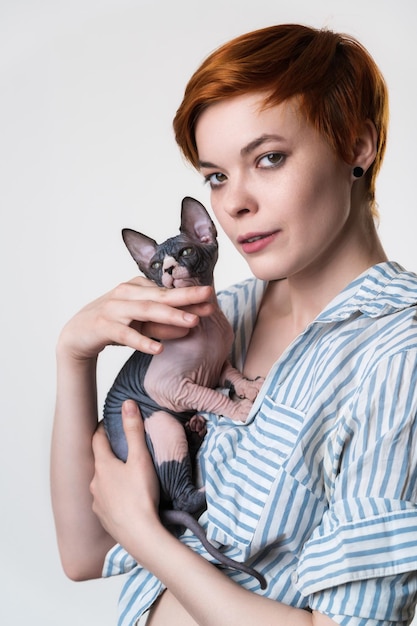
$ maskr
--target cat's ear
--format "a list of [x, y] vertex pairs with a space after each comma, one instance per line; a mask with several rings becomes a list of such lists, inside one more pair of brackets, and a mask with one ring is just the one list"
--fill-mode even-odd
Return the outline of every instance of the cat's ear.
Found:
[[214, 224], [204, 206], [198, 201], [190, 197], [185, 197], [182, 202], [181, 222], [180, 231], [185, 234], [201, 243], [211, 244], [216, 243], [217, 232]]
[[122, 230], [122, 237], [131, 255], [138, 265], [141, 270], [149, 266], [150, 261], [156, 252], [158, 245], [156, 241], [134, 230], [126, 228]]

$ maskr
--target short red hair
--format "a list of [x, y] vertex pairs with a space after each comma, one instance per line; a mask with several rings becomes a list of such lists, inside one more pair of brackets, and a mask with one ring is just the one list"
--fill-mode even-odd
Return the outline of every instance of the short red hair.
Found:
[[375, 179], [381, 165], [386, 145], [388, 118], [388, 96], [385, 81], [377, 65], [364, 47], [352, 37], [327, 30], [321, 30], [297, 24], [287, 24], [269, 27], [248, 33], [232, 40], [213, 52], [193, 75], [186, 88], [183, 100], [174, 118], [174, 128], [176, 139], [184, 155], [194, 166], [198, 168], [198, 156], [195, 138], [195, 126], [201, 112], [212, 103], [253, 92], [268, 92], [265, 105], [276, 105], [295, 96], [299, 98], [300, 112], [326, 139], [340, 157], [347, 163], [352, 163], [353, 149], [364, 120], [372, 120], [377, 132], [377, 154], [374, 162], [367, 172], [368, 196], [370, 205], [375, 213]]

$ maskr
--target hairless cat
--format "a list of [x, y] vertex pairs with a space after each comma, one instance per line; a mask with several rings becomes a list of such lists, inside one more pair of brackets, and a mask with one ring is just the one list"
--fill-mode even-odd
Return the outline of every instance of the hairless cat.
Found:
[[[121, 418], [121, 406], [124, 400], [132, 399], [137, 402], [144, 420], [147, 441], [161, 485], [161, 520], [168, 527], [185, 526], [192, 530], [212, 556], [224, 566], [242, 571], [257, 578], [262, 588], [267, 587], [264, 577], [251, 567], [228, 558], [208, 541], [202, 528], [194, 517], [206, 508], [205, 489], [195, 487], [193, 476], [193, 459], [205, 433], [205, 420], [198, 412], [210, 412], [244, 422], [264, 379], [248, 380], [228, 361], [234, 333], [213, 295], [214, 313], [210, 316], [201, 318], [198, 325], [181, 339], [163, 341], [164, 350], [155, 356], [136, 351], [124, 365], [107, 396], [104, 407], [104, 425], [114, 453], [125, 462], [127, 457], [127, 445]], [[213, 284], [213, 272], [218, 256], [217, 234], [215, 226], [203, 205], [193, 198], [185, 197], [182, 202], [180, 234], [160, 244], [145, 235], [126, 228], [122, 232], [125, 244], [143, 274], [160, 286], [167, 288]], [[219, 391], [218, 387], [229, 392]]]

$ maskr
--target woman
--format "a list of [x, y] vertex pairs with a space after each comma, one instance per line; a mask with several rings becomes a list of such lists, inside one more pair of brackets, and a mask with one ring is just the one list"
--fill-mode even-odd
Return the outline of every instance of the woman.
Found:
[[267, 577], [267, 590], [240, 573], [220, 571], [199, 554], [199, 547], [187, 533], [180, 542], [163, 528], [157, 516], [158, 486], [146, 446], [138, 408], [130, 401], [123, 406], [123, 418], [130, 453], [126, 465], [115, 459], [100, 428], [93, 438], [97, 423], [95, 372], [97, 355], [107, 344], [118, 343], [153, 354], [162, 348], [149, 337], [181, 336], [210, 311], [208, 287], [163, 291], [140, 277], [122, 285], [86, 307], [65, 326], [58, 345], [58, 394], [52, 453], [52, 492], [60, 552], [67, 575], [79, 579], [131, 571], [121, 597], [120, 624], [132, 624], [151, 605], [149, 624], [251, 625], [256, 624], [407, 624], [412, 620], [416, 598], [416, 533], [417, 276], [388, 261], [375, 229], [375, 181], [385, 150], [388, 110], [386, 87], [377, 66], [360, 44], [349, 37], [296, 25], [281, 25], [243, 35], [214, 52], [192, 76], [174, 122], [178, 144], [209, 184], [215, 217], [257, 277], [222, 293], [219, 300], [235, 329], [234, 362], [249, 377], [261, 375], [266, 379], [251, 416], [243, 427], [212, 416], [200, 460], [207, 488], [208, 510], [201, 518], [209, 537], [235, 558], [248, 561]]

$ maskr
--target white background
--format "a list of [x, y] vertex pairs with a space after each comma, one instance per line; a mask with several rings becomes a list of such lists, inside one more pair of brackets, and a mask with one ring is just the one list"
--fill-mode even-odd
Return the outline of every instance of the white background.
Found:
[[[211, 50], [239, 33], [280, 22], [297, 22], [349, 32], [360, 39], [370, 50], [386, 77], [391, 92], [391, 127], [388, 152], [379, 183], [380, 232], [390, 257], [417, 271], [415, 186], [416, 180], [416, 0], [291, 0], [221, 1], [173, 0], [0, 0], [0, 130], [1, 378], [0, 492], [1, 496], [0, 623], [9, 626], [113, 626], [116, 622], [116, 603], [121, 580], [72, 583], [63, 576], [57, 552], [49, 496], [49, 451], [55, 389], [54, 347], [61, 326], [78, 308], [118, 283], [135, 275], [135, 267], [122, 243], [119, 229], [129, 225], [159, 239], [178, 232], [180, 199], [191, 194], [207, 204], [209, 196], [198, 175], [181, 161], [170, 125], [188, 77]], [[221, 256], [217, 269], [217, 288], [248, 275], [242, 261], [222, 238]], [[126, 354], [123, 349], [110, 348], [101, 359], [100, 395], [101, 399]]]

